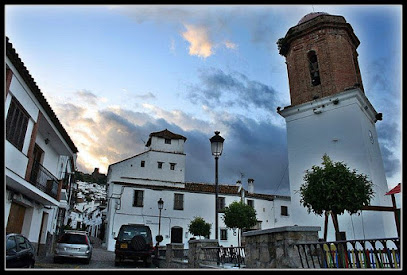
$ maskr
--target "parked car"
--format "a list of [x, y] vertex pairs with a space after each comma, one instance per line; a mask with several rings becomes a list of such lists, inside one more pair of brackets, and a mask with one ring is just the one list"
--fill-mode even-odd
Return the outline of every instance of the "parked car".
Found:
[[65, 259], [79, 259], [84, 260], [88, 265], [91, 260], [93, 247], [90, 240], [85, 231], [65, 231], [57, 242], [56, 247], [54, 253], [54, 262], [59, 262]]
[[152, 262], [152, 256], [154, 253], [154, 248], [152, 238], [152, 234], [149, 226], [137, 224], [128, 224], [126, 225], [122, 225], [120, 229], [117, 237], [115, 237], [116, 242], [115, 247], [115, 266], [117, 266], [127, 259], [135, 261], [139, 260], [143, 260], [146, 267], [150, 266]]
[[35, 262], [35, 248], [27, 238], [23, 235], [14, 233], [6, 234], [6, 268], [22, 268], [26, 267], [29, 268], [34, 268]]

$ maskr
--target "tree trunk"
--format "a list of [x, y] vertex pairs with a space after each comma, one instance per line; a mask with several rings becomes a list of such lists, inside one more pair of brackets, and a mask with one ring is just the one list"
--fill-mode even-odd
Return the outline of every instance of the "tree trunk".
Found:
[[327, 236], [328, 222], [329, 214], [326, 210], [325, 212], [325, 216], [324, 229], [324, 236], [323, 238], [325, 243], [327, 240]]
[[335, 230], [336, 240], [339, 240], [336, 238], [338, 238], [340, 231], [339, 232], [339, 227], [337, 215], [336, 213], [331, 212], [331, 214]]

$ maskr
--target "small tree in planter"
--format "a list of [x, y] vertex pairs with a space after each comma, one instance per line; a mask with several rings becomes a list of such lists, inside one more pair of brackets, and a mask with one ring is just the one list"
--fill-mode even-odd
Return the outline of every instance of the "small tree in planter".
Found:
[[188, 231], [195, 236], [202, 236], [206, 237], [210, 235], [210, 231], [211, 225], [210, 223], [206, 223], [204, 219], [203, 218], [198, 216], [199, 217], [195, 217], [194, 220], [192, 220], [188, 227]]
[[242, 229], [249, 229], [257, 224], [256, 212], [254, 208], [240, 201], [239, 202], [235, 201], [225, 208], [224, 213], [223, 220], [225, 224], [228, 228], [235, 229], [239, 229], [238, 242], [240, 247], [240, 235]]
[[355, 214], [365, 206], [369, 205], [371, 200], [375, 196], [372, 188], [373, 184], [366, 175], [356, 173], [356, 170], [351, 171], [347, 165], [341, 162], [332, 162], [328, 155], [324, 154], [322, 163], [323, 167], [313, 165], [311, 171], [307, 170], [304, 179], [305, 183], [301, 186], [299, 191], [301, 197], [300, 201], [304, 207], [308, 208], [308, 213], [313, 212], [321, 217], [325, 212], [324, 239], [326, 242], [327, 234], [327, 227], [328, 215], [331, 214], [334, 225], [337, 239], [340, 231], [337, 216], [347, 211], [350, 215]]

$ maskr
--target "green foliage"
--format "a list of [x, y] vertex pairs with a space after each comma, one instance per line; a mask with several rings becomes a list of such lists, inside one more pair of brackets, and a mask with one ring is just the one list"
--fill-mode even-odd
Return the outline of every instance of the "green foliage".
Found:
[[256, 225], [257, 221], [256, 216], [256, 212], [254, 208], [244, 203], [239, 201], [240, 202], [232, 202], [229, 206], [225, 208], [223, 219], [227, 227], [230, 228], [248, 229]]
[[211, 223], [206, 223], [204, 219], [201, 217], [195, 217], [191, 222], [189, 225], [189, 232], [195, 236], [209, 236], [210, 234]]
[[350, 171], [349, 167], [341, 162], [332, 162], [330, 158], [325, 154], [322, 158], [323, 167], [313, 166], [311, 171], [307, 170], [304, 179], [305, 183], [301, 186], [299, 191], [301, 197], [300, 201], [304, 207], [308, 208], [308, 213], [313, 212], [318, 215], [322, 215], [326, 211], [330, 211], [334, 214], [342, 214], [346, 211], [351, 215], [357, 213], [364, 206], [369, 205], [371, 200], [375, 195], [372, 188], [373, 184], [366, 175], [356, 173], [356, 170]]

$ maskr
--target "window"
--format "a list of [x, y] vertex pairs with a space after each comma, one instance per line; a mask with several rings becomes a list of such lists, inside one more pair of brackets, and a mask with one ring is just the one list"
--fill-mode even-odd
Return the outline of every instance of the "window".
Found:
[[28, 115], [20, 104], [16, 99], [12, 98], [8, 112], [7, 116], [6, 125], [6, 139], [11, 143], [18, 149], [22, 151], [23, 146], [27, 128], [29, 115]]
[[227, 237], [227, 229], [220, 229], [220, 240], [225, 240], [229, 239]]
[[182, 210], [184, 209], [183, 205], [184, 203], [183, 197], [185, 196], [183, 194], [179, 194], [175, 193], [174, 196], [174, 210]]
[[145, 167], [145, 161], [141, 161], [141, 162], [140, 166], [143, 167]]
[[254, 201], [253, 200], [249, 200], [248, 198], [247, 203], [247, 204], [253, 208], [254, 208]]
[[310, 71], [311, 78], [311, 82], [313, 86], [316, 86], [321, 84], [320, 80], [320, 76], [318, 63], [317, 56], [315, 51], [310, 51], [308, 54], [309, 67]]
[[158, 169], [162, 169], [163, 162], [157, 162], [158, 164]]
[[165, 139], [165, 144], [171, 144], [171, 139]]
[[14, 236], [11, 236], [7, 238], [6, 249], [7, 252], [12, 251], [16, 252], [17, 251], [17, 247], [16, 242]]
[[134, 190], [133, 207], [143, 207], [143, 195], [144, 191], [140, 190]]
[[24, 250], [29, 248], [26, 242], [25, 241], [24, 237], [20, 236], [17, 235], [16, 237], [17, 247], [19, 251]]
[[175, 170], [175, 167], [176, 163], [170, 163], [170, 168], [171, 170]]
[[224, 211], [226, 206], [225, 203], [225, 197], [218, 197], [218, 211]]
[[288, 213], [288, 207], [286, 206], [281, 206], [281, 216], [289, 216]]

